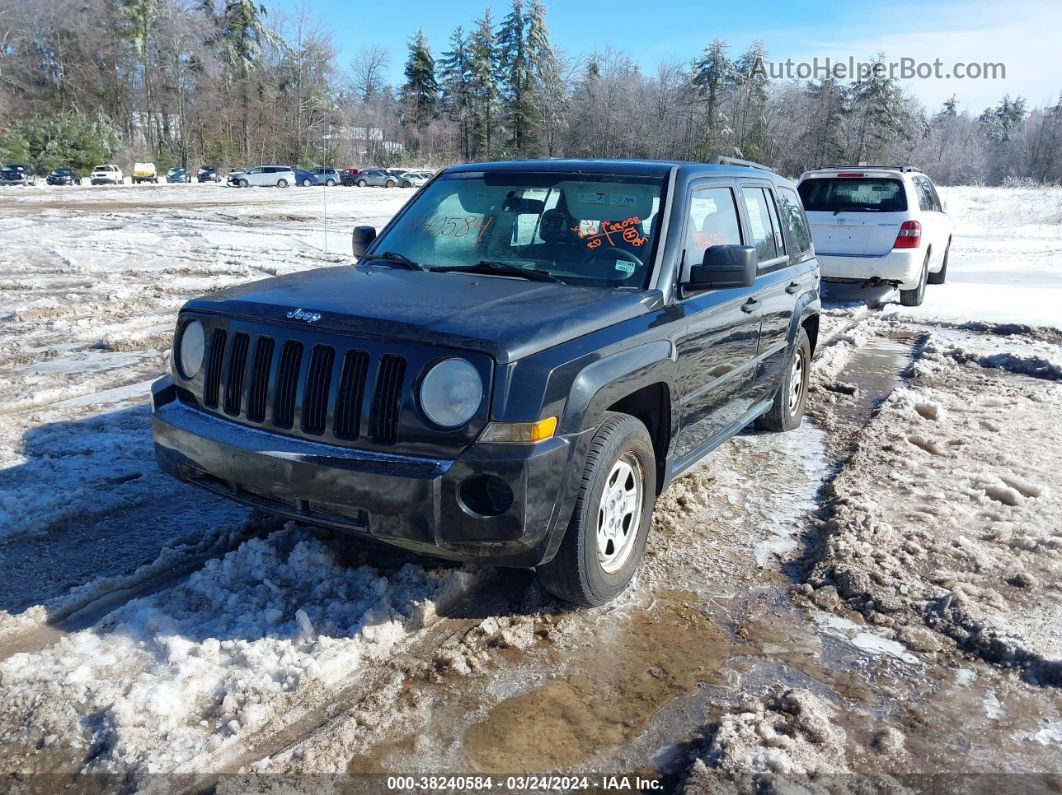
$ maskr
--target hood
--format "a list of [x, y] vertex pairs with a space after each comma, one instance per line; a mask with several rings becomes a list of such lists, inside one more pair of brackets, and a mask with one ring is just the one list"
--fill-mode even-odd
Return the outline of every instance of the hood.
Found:
[[346, 266], [307, 271], [234, 287], [188, 302], [183, 308], [305, 327], [309, 318], [313, 326], [346, 333], [482, 351], [501, 363], [512, 361], [597, 330], [643, 314], [662, 300], [659, 291], [628, 291], [605, 288], [579, 287], [476, 274], [416, 272], [381, 266]]

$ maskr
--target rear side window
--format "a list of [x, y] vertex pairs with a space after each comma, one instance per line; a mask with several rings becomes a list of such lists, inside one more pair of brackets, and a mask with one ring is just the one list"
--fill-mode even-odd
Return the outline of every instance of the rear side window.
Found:
[[814, 178], [803, 181], [798, 188], [805, 210], [812, 212], [822, 211], [833, 212], [901, 212], [907, 210], [907, 201], [902, 181], [898, 179], [878, 178], [846, 178], [840, 179]]
[[756, 187], [744, 187], [742, 192], [750, 227], [751, 236], [750, 244], [756, 247], [759, 262], [763, 263], [773, 259], [781, 253], [777, 247], [775, 229], [768, 206], [768, 198], [762, 188]]
[[741, 232], [733, 189], [726, 187], [711, 187], [696, 190], [691, 198], [685, 247], [685, 262], [690, 265], [700, 265], [703, 261], [705, 251], [712, 246], [721, 245], [742, 245]]
[[927, 178], [915, 177], [914, 182], [917, 193], [920, 209], [924, 211], [935, 212], [941, 212], [942, 208], [933, 186]]
[[789, 234], [797, 254], [811, 250], [811, 238], [805, 216], [796, 192], [788, 188], [779, 188], [778, 195], [780, 203], [783, 224]]

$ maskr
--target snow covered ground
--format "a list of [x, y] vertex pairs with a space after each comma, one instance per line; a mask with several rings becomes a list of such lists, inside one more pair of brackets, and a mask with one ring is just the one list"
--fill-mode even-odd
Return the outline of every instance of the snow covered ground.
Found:
[[660, 500], [643, 573], [618, 605], [573, 613], [552, 602], [522, 573], [473, 572], [403, 554], [374, 551], [312, 529], [276, 522], [161, 476], [153, 466], [146, 387], [165, 368], [176, 309], [189, 296], [269, 275], [349, 261], [349, 230], [355, 223], [383, 224], [411, 193], [378, 189], [235, 189], [210, 185], [24, 189], [0, 195], [0, 775], [115, 773], [130, 787], [147, 786], [153, 774], [182, 773], [207, 786], [217, 774], [466, 772], [475, 769], [656, 769], [697, 792], [763, 775], [821, 783], [832, 774], [1059, 772], [1062, 720], [1058, 691], [1062, 661], [1062, 267], [1062, 190], [954, 188], [944, 192], [957, 226], [947, 285], [930, 287], [923, 308], [831, 304], [823, 316], [809, 420], [796, 434], [742, 434], [676, 483]]

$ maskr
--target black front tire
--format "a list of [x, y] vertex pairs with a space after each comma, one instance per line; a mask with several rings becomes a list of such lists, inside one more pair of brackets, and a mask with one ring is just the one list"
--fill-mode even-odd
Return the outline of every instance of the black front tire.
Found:
[[[553, 559], [537, 568], [537, 576], [544, 587], [557, 598], [581, 606], [600, 606], [615, 598], [629, 585], [643, 556], [656, 498], [656, 460], [651, 438], [644, 424], [630, 415], [607, 412], [591, 443], [587, 456], [577, 502], [560, 548]], [[637, 513], [637, 525], [626, 532], [635, 534], [628, 553], [620, 568], [611, 572], [606, 571], [599, 559], [598, 528], [602, 506], [602, 498], [614, 468], [621, 459], [635, 461], [641, 489], [640, 509]]]
[[926, 285], [928, 280], [928, 269], [930, 253], [928, 251], [920, 274], [919, 282], [916, 287], [912, 289], [899, 291], [901, 305], [912, 307], [922, 305], [924, 298]]
[[807, 391], [810, 376], [811, 346], [806, 330], [800, 327], [786, 363], [781, 381], [770, 409], [754, 421], [757, 429], [779, 432], [795, 430], [800, 427], [806, 401]]
[[937, 273], [928, 273], [927, 283], [931, 285], [937, 285], [944, 284], [946, 280], [947, 271], [950, 248], [950, 241], [949, 239], [940, 270]]

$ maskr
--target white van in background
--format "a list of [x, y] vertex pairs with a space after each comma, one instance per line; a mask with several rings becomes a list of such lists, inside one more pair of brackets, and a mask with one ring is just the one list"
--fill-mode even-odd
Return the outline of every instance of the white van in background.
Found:
[[798, 188], [810, 225], [815, 251], [824, 280], [857, 283], [867, 286], [890, 284], [899, 288], [901, 303], [910, 307], [922, 304], [926, 284], [944, 284], [953, 226], [932, 183], [924, 173], [910, 166], [848, 166], [807, 171], [801, 177]]

